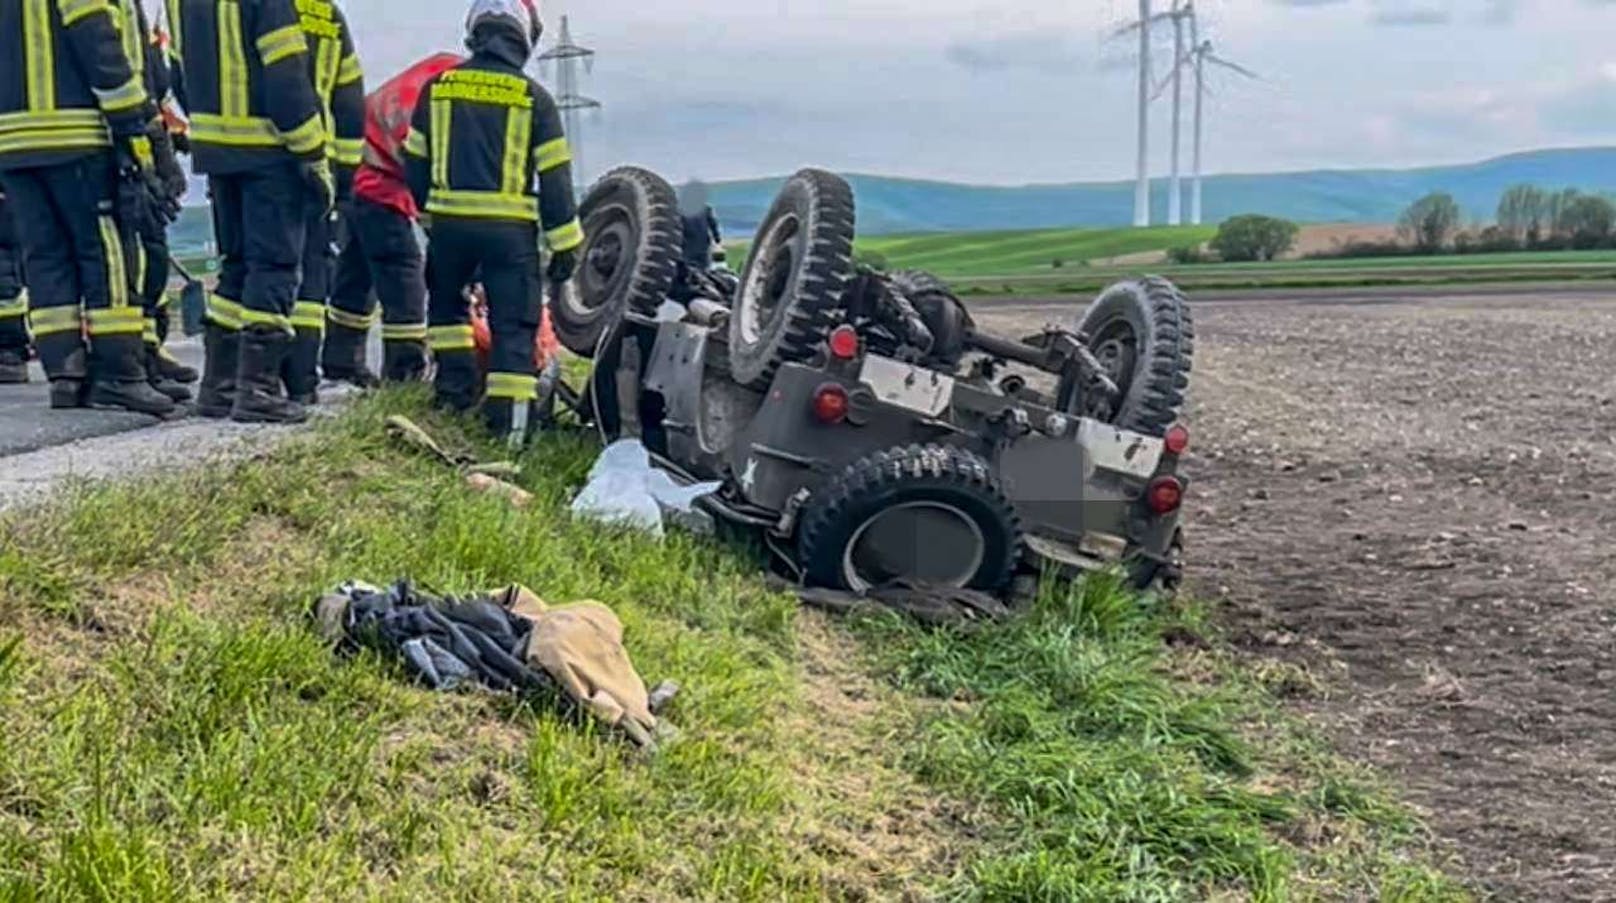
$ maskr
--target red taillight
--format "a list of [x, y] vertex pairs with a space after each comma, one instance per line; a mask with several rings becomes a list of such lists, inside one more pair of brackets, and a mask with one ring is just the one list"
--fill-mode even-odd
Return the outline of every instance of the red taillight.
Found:
[[828, 341], [829, 349], [832, 356], [840, 360], [851, 360], [857, 357], [861, 350], [861, 341], [856, 330], [851, 325], [841, 325], [831, 332]]
[[1167, 430], [1164, 439], [1164, 444], [1167, 452], [1176, 456], [1185, 454], [1189, 446], [1190, 436], [1188, 429], [1181, 425], [1174, 425]]
[[1152, 481], [1147, 490], [1146, 497], [1148, 506], [1156, 515], [1166, 515], [1178, 510], [1182, 504], [1184, 489], [1182, 482], [1175, 477], [1165, 476]]
[[850, 404], [848, 392], [843, 386], [833, 383], [827, 383], [816, 390], [813, 398], [812, 407], [814, 416], [823, 423], [830, 424], [840, 423], [846, 419]]

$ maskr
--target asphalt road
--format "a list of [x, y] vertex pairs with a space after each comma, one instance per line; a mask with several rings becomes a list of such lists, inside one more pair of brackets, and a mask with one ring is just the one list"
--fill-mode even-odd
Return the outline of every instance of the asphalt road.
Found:
[[[0, 385], [0, 458], [63, 445], [73, 442], [154, 426], [159, 422], [153, 417], [125, 412], [88, 410], [52, 411], [48, 409], [48, 386], [36, 362], [32, 367], [33, 382], [22, 385]], [[170, 341], [169, 347], [177, 358], [200, 370], [202, 363], [202, 349], [199, 339]]]

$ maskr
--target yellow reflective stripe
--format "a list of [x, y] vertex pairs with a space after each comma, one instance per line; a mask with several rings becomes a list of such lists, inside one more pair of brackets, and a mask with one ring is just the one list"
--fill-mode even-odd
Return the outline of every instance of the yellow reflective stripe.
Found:
[[243, 309], [240, 303], [211, 293], [207, 299], [207, 317], [217, 325], [230, 329], [240, 329], [242, 325], [242, 315]]
[[474, 332], [470, 325], [428, 327], [427, 338], [430, 348], [435, 351], [448, 351], [471, 350], [475, 348]]
[[220, 102], [219, 109], [221, 117], [228, 120], [246, 118], [250, 113], [248, 77], [240, 6], [235, 2], [221, 2], [216, 5], [218, 13], [217, 28]]
[[341, 61], [338, 70], [335, 84], [339, 87], [358, 81], [363, 77], [361, 66], [357, 55], [350, 55]]
[[255, 44], [264, 66], [268, 67], [293, 56], [308, 52], [308, 44], [304, 33], [299, 25], [291, 24], [274, 30], [257, 37]]
[[24, 0], [24, 47], [28, 108], [34, 112], [54, 111], [56, 105], [55, 90], [54, 37], [50, 19], [49, 0]]
[[321, 148], [327, 139], [327, 134], [320, 113], [312, 115], [303, 123], [290, 132], [283, 135], [286, 145], [294, 154], [304, 155]]
[[97, 133], [81, 134], [69, 134], [58, 131], [28, 132], [0, 135], [0, 154], [37, 150], [71, 150], [104, 148], [111, 145], [104, 129]]
[[136, 107], [146, 102], [147, 95], [140, 77], [136, 75], [123, 85], [113, 89], [91, 89], [101, 109], [109, 113], [116, 113]]
[[243, 306], [240, 310], [241, 314], [241, 322], [243, 326], [271, 326], [281, 331], [290, 333], [295, 331], [289, 317], [282, 315], [255, 310]]
[[383, 341], [423, 341], [427, 338], [428, 330], [426, 324], [389, 324], [383, 323], [381, 331]]
[[120, 35], [125, 55], [128, 59], [131, 70], [137, 80], [143, 76], [145, 66], [144, 37], [141, 32], [136, 4], [142, 0], [121, 0], [121, 12]]
[[99, 111], [94, 109], [64, 109], [5, 113], [0, 115], [0, 136], [9, 131], [25, 130], [98, 128], [104, 130], [105, 120]]
[[326, 304], [316, 301], [299, 301], [294, 304], [290, 322], [295, 328], [302, 329], [323, 331], [326, 318]]
[[258, 117], [229, 117], [206, 113], [196, 113], [191, 116], [190, 133], [193, 141], [234, 146], [254, 146], [275, 147], [285, 143], [270, 119]]
[[78, 304], [68, 306], [30, 310], [28, 317], [31, 331], [35, 338], [66, 332], [81, 332], [83, 328], [82, 312]]
[[58, 0], [58, 6], [64, 27], [70, 27], [92, 14], [104, 12], [110, 15], [112, 11], [107, 0]]
[[532, 114], [530, 109], [513, 107], [508, 110], [504, 156], [502, 167], [502, 192], [508, 196], [526, 192], [531, 187], [531, 173], [528, 169], [529, 154], [531, 139]]
[[326, 308], [326, 316], [333, 323], [346, 328], [359, 331], [369, 330], [375, 319], [375, 312], [364, 315], [359, 315], [339, 309], [333, 305]]
[[98, 220], [98, 226], [109, 284], [110, 305], [114, 308], [123, 308], [129, 306], [129, 289], [123, 247], [114, 222], [110, 216], [100, 216]]
[[538, 218], [537, 201], [533, 196], [525, 194], [510, 195], [498, 192], [440, 189], [434, 188], [429, 193], [426, 211], [435, 214], [472, 218], [490, 218], [537, 222]]
[[432, 185], [439, 187], [448, 187], [450, 132], [452, 124], [452, 104], [446, 100], [440, 100], [433, 97], [430, 108], [432, 139], [431, 159], [432, 163]]
[[514, 401], [533, 401], [537, 399], [537, 379], [534, 375], [510, 373], [492, 372], [487, 375], [486, 397], [496, 399], [506, 399]]
[[428, 154], [427, 145], [425, 135], [412, 127], [407, 136], [404, 147], [405, 151], [410, 155], [425, 158]]
[[144, 244], [138, 242], [135, 246], [136, 269], [135, 286], [144, 287], [148, 268], [148, 256]]
[[86, 311], [87, 331], [92, 336], [141, 335], [145, 327], [144, 317], [138, 308], [130, 307], [116, 307], [105, 309], [94, 309]]
[[167, 25], [169, 33], [169, 52], [175, 60], [183, 60], [183, 16], [181, 10], [181, 0], [166, 0], [167, 18]]
[[143, 323], [142, 335], [142, 339], [145, 344], [156, 345], [160, 344], [160, 339], [158, 329], [158, 321], [154, 318], [146, 318]]
[[536, 168], [542, 173], [571, 162], [572, 156], [567, 139], [563, 137], [545, 143], [539, 146], [536, 152]]
[[28, 295], [25, 288], [20, 294], [13, 298], [7, 299], [0, 299], [0, 319], [15, 318], [25, 316], [28, 311]]
[[330, 147], [331, 151], [330, 156], [336, 163], [352, 166], [359, 165], [363, 157], [363, 139], [332, 139]]
[[577, 247], [583, 243], [585, 236], [580, 223], [576, 217], [563, 226], [548, 230], [545, 234], [546, 243], [551, 251], [567, 251]]
[[315, 86], [316, 92], [329, 116], [329, 100], [335, 86], [337, 71], [340, 65], [338, 57], [340, 46], [336, 41], [322, 38], [315, 41]]

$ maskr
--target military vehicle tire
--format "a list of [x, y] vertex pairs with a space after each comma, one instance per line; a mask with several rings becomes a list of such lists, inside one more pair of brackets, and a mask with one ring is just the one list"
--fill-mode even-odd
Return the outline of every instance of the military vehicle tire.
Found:
[[592, 358], [603, 334], [628, 310], [654, 314], [672, 288], [682, 248], [682, 229], [675, 190], [657, 174], [638, 167], [621, 167], [601, 176], [585, 197], [578, 211], [585, 235], [574, 277], [568, 285], [551, 299], [551, 312], [557, 338], [570, 352]]
[[745, 385], [766, 386], [782, 363], [808, 358], [822, 340], [855, 270], [852, 254], [855, 220], [852, 188], [839, 175], [807, 168], [788, 179], [759, 228], [740, 281], [731, 318], [729, 351], [733, 378]]
[[917, 445], [880, 452], [853, 463], [813, 495], [805, 509], [798, 538], [798, 558], [810, 585], [863, 591], [896, 581], [996, 592], [1008, 585], [1021, 553], [1022, 535], [1018, 516], [988, 463], [971, 451], [947, 446]]
[[1123, 393], [1119, 404], [1095, 397], [1079, 403], [1075, 372], [1064, 376], [1058, 390], [1058, 405], [1067, 412], [1090, 417], [1142, 434], [1159, 437], [1181, 417], [1193, 362], [1194, 328], [1188, 301], [1172, 283], [1156, 276], [1120, 283], [1105, 290], [1088, 309], [1077, 328], [1087, 339], [1090, 348]]

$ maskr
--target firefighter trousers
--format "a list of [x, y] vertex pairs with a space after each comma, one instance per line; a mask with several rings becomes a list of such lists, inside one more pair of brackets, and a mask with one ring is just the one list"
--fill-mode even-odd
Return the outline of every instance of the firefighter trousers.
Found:
[[380, 301], [384, 343], [409, 342], [420, 343], [426, 339], [426, 306], [427, 290], [423, 257], [411, 220], [399, 212], [358, 197], [345, 208], [346, 240], [338, 259], [328, 318], [334, 326], [367, 331], [374, 318], [375, 301]]
[[532, 403], [537, 397], [534, 355], [535, 337], [541, 321], [542, 305], [538, 230], [536, 224], [510, 221], [438, 217], [434, 218], [427, 271], [429, 289], [428, 342], [438, 361], [435, 393], [441, 405], [465, 411], [476, 402], [475, 342], [465, 287], [479, 280], [486, 292], [491, 339], [484, 405], [485, 418], [497, 435], [525, 436]]
[[146, 344], [159, 347], [166, 337], [166, 328], [162, 322], [166, 317], [166, 292], [170, 271], [169, 252], [165, 235], [160, 233], [152, 235], [141, 235], [138, 244], [138, 257], [134, 282], [138, 287], [144, 322], [143, 338]]
[[[133, 232], [120, 226], [115, 215], [116, 172], [111, 153], [100, 152], [58, 165], [0, 172], [14, 226], [22, 240], [25, 268], [30, 282], [29, 321], [36, 350], [49, 379], [94, 379], [114, 382], [145, 380], [140, 346], [143, 320], [128, 263], [134, 248]], [[89, 368], [85, 367], [85, 337], [89, 342]]]
[[22, 268], [22, 250], [4, 196], [0, 194], [0, 352], [26, 353], [29, 343], [26, 319], [28, 304]]
[[268, 326], [291, 334], [294, 304], [300, 284], [300, 269], [304, 254], [309, 202], [307, 190], [294, 164], [285, 162], [237, 173], [210, 176], [209, 183], [221, 263], [218, 283], [208, 303], [208, 321], [232, 334], [248, 326]]
[[305, 212], [305, 236], [300, 271], [300, 280], [290, 318], [296, 337], [283, 363], [283, 377], [289, 396], [312, 403], [319, 383], [319, 358], [325, 332], [327, 303], [330, 296], [336, 257], [334, 251], [335, 226], [331, 213], [322, 209], [318, 204], [309, 203]]

